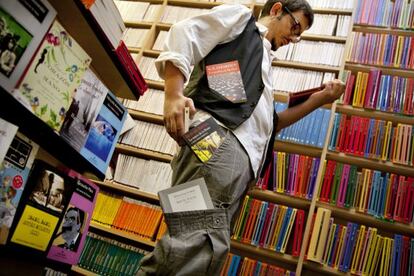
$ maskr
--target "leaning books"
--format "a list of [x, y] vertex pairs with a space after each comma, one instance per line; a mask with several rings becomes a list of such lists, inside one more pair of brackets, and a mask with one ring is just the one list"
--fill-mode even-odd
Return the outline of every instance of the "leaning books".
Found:
[[13, 221], [23, 192], [25, 188], [33, 162], [39, 148], [39, 146], [19, 132], [18, 131], [7, 151], [3, 162], [0, 163], [0, 244], [5, 244], [9, 235], [9, 232]]
[[16, 0], [12, 1], [0, 1], [0, 39], [1, 43], [0, 58], [0, 86], [11, 93], [18, 83], [21, 76], [27, 67], [35, 53], [38, 47], [41, 43], [47, 31], [51, 25], [56, 15], [56, 10], [45, 0]]
[[186, 211], [204, 210], [209, 209], [215, 209], [213, 204], [205, 182], [204, 178], [200, 178], [157, 192], [160, 200], [160, 204], [164, 213], [170, 213]]
[[71, 103], [75, 89], [79, 86], [82, 78], [91, 61], [91, 59], [75, 40], [70, 36], [58, 21], [55, 21], [47, 34], [26, 73], [14, 94], [17, 99], [37, 116], [49, 125], [53, 130], [59, 131], [66, 113]]
[[214, 153], [225, 139], [225, 133], [222, 127], [217, 124], [213, 117], [210, 118], [202, 122], [196, 126], [192, 128], [186, 133], [182, 136], [187, 145], [191, 148], [194, 153], [202, 162], [206, 162], [212, 157]]

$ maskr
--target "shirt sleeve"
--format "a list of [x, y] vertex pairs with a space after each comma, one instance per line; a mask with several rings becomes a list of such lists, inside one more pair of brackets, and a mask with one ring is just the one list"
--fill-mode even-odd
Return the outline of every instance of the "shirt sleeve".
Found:
[[172, 26], [166, 39], [162, 52], [155, 62], [156, 68], [160, 77], [164, 79], [165, 62], [170, 61], [179, 69], [187, 81], [191, 72], [191, 67], [199, 62], [217, 45], [231, 41], [237, 37], [243, 30], [252, 14], [251, 10], [242, 5], [222, 5], [212, 9], [208, 13], [190, 18], [179, 22]]

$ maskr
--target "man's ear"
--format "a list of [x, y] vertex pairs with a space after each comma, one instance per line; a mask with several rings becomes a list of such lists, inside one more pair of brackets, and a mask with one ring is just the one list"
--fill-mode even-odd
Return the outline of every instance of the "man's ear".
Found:
[[274, 3], [270, 11], [269, 15], [272, 16], [277, 16], [281, 15], [282, 11], [282, 3], [278, 2]]

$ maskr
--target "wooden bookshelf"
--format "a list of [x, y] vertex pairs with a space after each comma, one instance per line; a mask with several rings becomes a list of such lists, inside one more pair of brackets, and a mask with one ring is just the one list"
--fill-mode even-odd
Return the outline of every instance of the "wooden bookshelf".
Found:
[[78, 274], [86, 276], [97, 276], [100, 275], [95, 273], [80, 267], [76, 265], [73, 265], [71, 268], [72, 271]]
[[128, 109], [128, 112], [134, 120], [135, 119], [150, 122], [155, 124], [162, 125], [164, 124], [163, 117], [163, 116], [155, 114], [148, 113], [136, 110], [130, 109]]
[[337, 104], [336, 111], [344, 114], [364, 117], [368, 117], [372, 118], [386, 121], [390, 121], [394, 123], [400, 123], [405, 124], [414, 125], [414, 116], [410, 115], [406, 115], [397, 113], [385, 112], [381, 111], [355, 107], [349, 105]]
[[140, 244], [143, 244], [151, 247], [155, 247], [155, 241], [148, 240], [137, 235], [136, 234], [130, 233], [120, 230], [108, 227], [95, 222], [91, 221], [90, 226], [90, 228], [95, 229], [114, 235], [136, 242]]
[[345, 67], [346, 70], [349, 70], [355, 72], [361, 71], [362, 72], [369, 72], [372, 68], [376, 68], [381, 70], [383, 75], [390, 75], [403, 77], [408, 78], [414, 78], [414, 69], [403, 69], [395, 67], [388, 66], [374, 65], [355, 63], [351, 62], [346, 62]]
[[165, 86], [164, 82], [162, 80], [162, 82], [160, 81], [146, 80], [147, 83], [150, 88], [152, 88], [160, 90], [164, 90]]
[[162, 153], [154, 152], [149, 150], [141, 149], [132, 146], [121, 144], [117, 144], [116, 149], [115, 147], [116, 152], [122, 153], [128, 155], [149, 159], [154, 159], [160, 161], [170, 163], [173, 157], [170, 155]]
[[326, 72], [339, 73], [340, 69], [340, 67], [330, 66], [326, 65], [314, 64], [297, 62], [289, 61], [283, 61], [279, 60], [277, 61], [273, 61], [272, 64], [273, 66], [284, 67], [299, 69], [314, 71], [322, 72]]
[[264, 201], [271, 202], [282, 205], [285, 205], [299, 209], [306, 210], [308, 210], [310, 205], [310, 200], [308, 200], [304, 198], [296, 197], [271, 191], [267, 190], [263, 190], [256, 188], [252, 188], [254, 189], [249, 190], [248, 195], [249, 195], [257, 199]]
[[274, 150], [277, 151], [281, 151], [285, 152], [290, 153], [305, 155], [313, 157], [320, 157], [322, 152], [322, 149], [317, 147], [313, 147], [313, 146], [296, 143], [285, 141], [276, 140], [274, 146]]
[[315, 273], [326, 275], [337, 276], [352, 275], [349, 273], [344, 273], [327, 266], [322, 265], [318, 263], [310, 261], [304, 261], [303, 264], [304, 270], [301, 274], [305, 276], [307, 275], [312, 276], [310, 275], [315, 275]]
[[370, 33], [377, 33], [384, 34], [382, 33], [389, 34], [403, 36], [414, 36], [414, 29], [408, 30], [396, 28], [383, 27], [379, 26], [375, 26], [359, 24], [354, 24], [353, 29], [353, 31], [359, 32]]
[[346, 42], [346, 37], [333, 36], [323, 35], [307, 34], [305, 33], [301, 35], [301, 40], [318, 41], [330, 42], [337, 43], [345, 44]]

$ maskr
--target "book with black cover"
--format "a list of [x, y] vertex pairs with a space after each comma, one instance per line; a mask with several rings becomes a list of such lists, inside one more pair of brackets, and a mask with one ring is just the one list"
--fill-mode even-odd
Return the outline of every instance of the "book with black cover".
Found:
[[214, 153], [224, 140], [225, 136], [225, 132], [216, 122], [212, 116], [210, 118], [202, 122], [193, 128], [183, 135], [184, 140], [192, 150], [197, 157], [204, 163], [208, 161], [212, 157]]
[[288, 107], [292, 107], [304, 102], [313, 94], [322, 90], [325, 89], [325, 85], [323, 85], [321, 86], [305, 90], [298, 92], [290, 92], [289, 94]]

